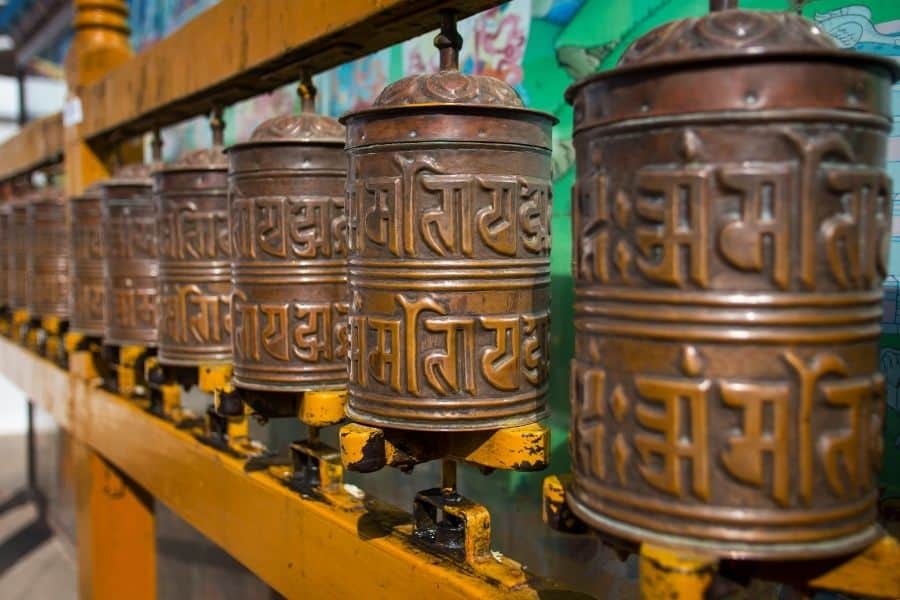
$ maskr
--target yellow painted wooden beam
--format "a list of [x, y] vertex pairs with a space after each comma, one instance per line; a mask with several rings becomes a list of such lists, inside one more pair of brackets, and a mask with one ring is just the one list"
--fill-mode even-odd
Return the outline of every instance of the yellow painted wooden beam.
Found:
[[85, 114], [81, 132], [85, 139], [112, 138], [131, 135], [176, 122], [269, 90], [299, 78], [301, 64], [317, 72], [365, 55], [438, 27], [441, 9], [451, 8], [461, 17], [498, 5], [501, 0], [307, 0], [222, 0], [173, 33], [115, 69], [102, 79], [80, 92]]
[[18, 134], [5, 141], [0, 147], [0, 179], [7, 179], [27, 172], [37, 168], [58, 162], [62, 159], [64, 143], [62, 117], [61, 113], [56, 113], [45, 117], [31, 121], [23, 127]]
[[[4, 338], [0, 342], [0, 372], [52, 415], [63, 428], [216, 543], [286, 597], [349, 598], [459, 598], [537, 598], [556, 587], [531, 573], [526, 575], [515, 561], [499, 556], [492, 560], [488, 575], [479, 575], [461, 562], [426, 552], [411, 542], [411, 515], [371, 498], [361, 499], [348, 494], [342, 502], [303, 498], [267, 472], [246, 473], [242, 461], [199, 442], [191, 434], [145, 412], [134, 403], [101, 390]], [[103, 465], [94, 461], [88, 465], [97, 470]]]
[[[226, 105], [269, 91], [298, 78], [301, 65], [317, 72], [366, 55], [438, 27], [441, 9], [451, 9], [461, 18], [500, 4], [503, 0], [267, 0], [224, 0], [198, 15], [173, 34], [130, 59], [121, 0], [78, 0], [76, 18], [78, 30], [66, 68], [71, 93], [80, 99], [83, 120], [67, 128], [65, 138], [68, 193], [74, 194], [108, 173], [102, 157], [108, 155], [111, 147], [130, 137], [210, 111], [215, 105]], [[0, 147], [0, 181], [61, 159], [64, 141], [61, 116], [57, 114], [34, 123]]]

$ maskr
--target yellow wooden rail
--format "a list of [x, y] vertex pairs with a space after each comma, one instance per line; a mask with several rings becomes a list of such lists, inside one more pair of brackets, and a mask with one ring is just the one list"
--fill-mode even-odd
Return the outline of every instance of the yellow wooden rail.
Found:
[[[347, 598], [537, 598], [554, 587], [550, 584], [530, 575], [527, 582], [507, 588], [499, 581], [521, 581], [521, 567], [511, 559], [498, 557], [489, 574], [481, 577], [457, 562], [424, 552], [410, 542], [411, 524], [407, 513], [369, 498], [346, 497], [341, 503], [302, 498], [269, 473], [246, 473], [242, 461], [198, 442], [191, 434], [146, 413], [134, 403], [104, 391], [4, 338], [0, 338], [0, 372], [55, 418], [58, 425], [124, 472], [127, 476], [250, 569], [273, 588], [288, 597]], [[114, 514], [93, 515], [103, 521]]]
[[[101, 60], [116, 66], [98, 78], [69, 64], [71, 92], [80, 100], [82, 119], [76, 136], [98, 148], [209, 111], [216, 105], [224, 106], [267, 91], [298, 78], [301, 66], [319, 72], [438, 27], [441, 9], [451, 8], [461, 17], [501, 4], [500, 0], [222, 0], [169, 36], [129, 60], [111, 60], [107, 53]], [[59, 159], [62, 149], [62, 125], [59, 115], [53, 115], [46, 135], [29, 128], [0, 147], [0, 181]], [[88, 4], [115, 6], [116, 2], [105, 0]]]
[[63, 154], [63, 129], [61, 113], [57, 113], [29, 122], [19, 133], [0, 145], [0, 179], [7, 179], [25, 173], [36, 168], [55, 163], [61, 162]]

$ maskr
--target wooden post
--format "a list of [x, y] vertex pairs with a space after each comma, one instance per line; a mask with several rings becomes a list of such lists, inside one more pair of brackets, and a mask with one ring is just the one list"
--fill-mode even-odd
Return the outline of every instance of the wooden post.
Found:
[[72, 445], [77, 481], [76, 485], [79, 597], [96, 600], [127, 598], [134, 600], [156, 600], [156, 560], [154, 512], [152, 496], [111, 465], [92, 449], [73, 438]]
[[[133, 481], [120, 473], [92, 449], [73, 439], [72, 447], [77, 485], [76, 494], [79, 588], [81, 598], [101, 599], [126, 597], [156, 599], [156, 562], [155, 525], [152, 497]], [[127, 0], [75, 0], [74, 28], [75, 36], [65, 66], [70, 108], [78, 104], [82, 88], [99, 80], [112, 69], [128, 60], [133, 55], [129, 40]], [[69, 195], [81, 193], [90, 184], [109, 175], [109, 166], [98, 151], [84, 140], [78, 115], [80, 106], [75, 106], [64, 126], [66, 190]]]
[[65, 69], [69, 100], [67, 106], [68, 118], [64, 128], [65, 153], [66, 191], [69, 195], [81, 194], [88, 185], [109, 175], [108, 166], [98, 152], [82, 138], [79, 115], [81, 90], [86, 86], [99, 80], [115, 67], [127, 61], [133, 54], [129, 41], [128, 8], [126, 0], [75, 0], [74, 26], [75, 35], [65, 62]]

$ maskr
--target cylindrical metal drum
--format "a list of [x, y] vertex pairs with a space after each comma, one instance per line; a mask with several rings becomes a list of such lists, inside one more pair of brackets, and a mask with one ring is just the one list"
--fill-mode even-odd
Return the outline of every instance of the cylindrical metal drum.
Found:
[[347, 413], [354, 421], [383, 427], [414, 430], [459, 431], [488, 430], [531, 423], [545, 417], [549, 356], [551, 169], [551, 133], [554, 116], [525, 108], [514, 90], [499, 79], [461, 74], [456, 67], [461, 40], [455, 30], [447, 27], [434, 39], [441, 52], [441, 72], [409, 77], [387, 86], [371, 108], [342, 117], [348, 129], [350, 248], [349, 264], [350, 306], [350, 380]]
[[220, 145], [190, 153], [153, 173], [155, 199], [159, 216], [159, 281], [160, 301], [158, 357], [162, 364], [177, 366], [196, 366], [230, 361], [232, 351], [230, 313], [231, 291], [231, 244], [228, 222], [227, 181], [228, 163]]
[[899, 67], [888, 59], [842, 51], [813, 24], [792, 14], [727, 10], [662, 26], [633, 43], [616, 69], [579, 82], [566, 93], [573, 105], [577, 175], [573, 201], [576, 348], [572, 371], [572, 438], [574, 481], [567, 497], [574, 512], [595, 528], [632, 540], [686, 546], [728, 557], [784, 558], [837, 555], [858, 549], [878, 536], [875, 514], [885, 400], [878, 359], [882, 288], [891, 223], [890, 181], [883, 167], [890, 122], [890, 87]]
[[0, 205], [0, 307], [5, 308], [10, 307], [9, 288], [9, 260], [11, 245], [9, 224], [11, 216], [11, 207], [9, 203], [4, 203]]
[[102, 213], [102, 232], [104, 247], [104, 282], [106, 306], [104, 312], [104, 342], [109, 345], [131, 345], [155, 347], [157, 343], [157, 315], [159, 266], [157, 237], [157, 215], [151, 192], [152, 183], [149, 177], [150, 165], [136, 164], [124, 167], [111, 178], [102, 183], [101, 207]]
[[9, 252], [8, 257], [8, 288], [9, 304], [12, 309], [26, 309], [28, 305], [27, 296], [27, 258], [28, 252], [27, 213], [28, 201], [27, 197], [21, 197], [12, 200], [9, 205], [10, 215], [8, 225]]
[[232, 307], [235, 387], [271, 392], [296, 392], [347, 387], [347, 298], [346, 281], [347, 223], [344, 204], [347, 165], [344, 128], [334, 119], [314, 114], [309, 104], [302, 113], [279, 116], [258, 126], [248, 142], [229, 147], [229, 195], [234, 258], [233, 267], [234, 293]]
[[102, 221], [101, 208], [101, 186], [92, 186], [81, 195], [70, 198], [68, 205], [71, 228], [71, 253], [70, 270], [71, 286], [70, 309], [70, 330], [88, 335], [99, 337], [103, 335], [105, 298], [104, 290]]
[[65, 200], [59, 191], [48, 188], [37, 192], [31, 198], [27, 205], [26, 226], [28, 245], [26, 269], [27, 274], [26, 287], [27, 308], [32, 317], [57, 317], [64, 320], [68, 317], [69, 301], [69, 233]]

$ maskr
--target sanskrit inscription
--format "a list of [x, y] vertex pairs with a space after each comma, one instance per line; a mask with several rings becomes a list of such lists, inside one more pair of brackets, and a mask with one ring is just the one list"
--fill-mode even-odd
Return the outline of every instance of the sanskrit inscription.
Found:
[[[836, 353], [824, 351], [802, 356], [789, 349], [781, 352], [784, 379], [757, 380], [735, 376], [710, 378], [684, 365], [682, 376], [641, 373], [615, 375], [600, 367], [576, 361], [572, 373], [576, 406], [574, 431], [577, 469], [605, 484], [639, 491], [638, 481], [669, 497], [710, 502], [715, 471], [732, 485], [754, 487], [782, 508], [813, 506], [816, 480], [823, 479], [827, 492], [837, 499], [859, 498], [869, 490], [881, 459], [871, 440], [880, 435], [883, 377], [879, 374], [851, 376], [846, 360]], [[734, 423], [721, 438], [718, 424], [726, 421]]]
[[319, 257], [345, 257], [347, 253], [347, 218], [344, 211], [345, 199], [340, 197], [310, 195], [312, 196], [276, 196], [234, 197], [232, 203], [232, 231], [235, 256], [242, 259], [277, 260], [311, 259]]
[[433, 296], [400, 293], [393, 296], [394, 314], [376, 314], [350, 316], [350, 382], [363, 387], [382, 386], [395, 392], [417, 396], [441, 396], [474, 395], [497, 391], [514, 392], [544, 385], [548, 376], [549, 344], [549, 313], [470, 315], [452, 314], [446, 301]]
[[796, 160], [775, 162], [757, 161], [647, 165], [640, 167], [626, 185], [614, 184], [602, 164], [595, 165], [595, 172], [580, 177], [573, 189], [574, 225], [577, 241], [574, 250], [574, 270], [580, 281], [631, 285], [651, 283], [677, 288], [716, 288], [712, 275], [718, 270], [763, 275], [775, 290], [810, 291], [829, 286], [842, 290], [874, 289], [884, 279], [890, 218], [891, 180], [882, 168], [855, 163], [855, 154], [844, 139], [836, 134], [804, 137], [790, 129], [780, 135], [796, 152]]
[[169, 201], [168, 207], [161, 211], [162, 216], [159, 221], [159, 237], [160, 255], [164, 258], [182, 261], [201, 260], [208, 260], [220, 258], [227, 259], [231, 256], [231, 244], [229, 232], [227, 211], [200, 210], [194, 202], [182, 202], [176, 203]]
[[160, 307], [161, 313], [160, 332], [174, 343], [183, 345], [198, 344], [216, 344], [228, 341], [231, 328], [230, 315], [230, 294], [221, 294], [209, 293], [196, 284], [168, 284], [163, 286], [160, 296]]
[[350, 183], [348, 193], [352, 214], [351, 239], [359, 256], [380, 255], [402, 257], [474, 258], [487, 256], [510, 257], [546, 256], [549, 252], [552, 189], [550, 180], [534, 177], [472, 173], [447, 173], [436, 159], [428, 157], [409, 158], [402, 155], [395, 155], [396, 175], [362, 177]]
[[104, 230], [106, 237], [106, 247], [109, 259], [130, 259], [157, 258], [158, 254], [157, 231], [157, 221], [155, 215], [134, 215], [123, 213], [110, 215], [104, 226]]
[[281, 362], [298, 361], [309, 363], [343, 360], [348, 356], [349, 341], [347, 320], [348, 304], [340, 302], [251, 302], [242, 291], [235, 291], [233, 300], [234, 346], [236, 356], [246, 362], [263, 362], [270, 360]]

